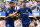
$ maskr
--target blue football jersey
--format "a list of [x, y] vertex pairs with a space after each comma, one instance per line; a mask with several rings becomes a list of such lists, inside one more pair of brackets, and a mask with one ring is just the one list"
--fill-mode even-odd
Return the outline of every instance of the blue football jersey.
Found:
[[29, 12], [32, 13], [32, 12], [29, 7], [24, 8], [26, 9], [21, 8], [16, 12], [19, 13], [20, 13], [21, 17], [22, 23], [24, 23], [24, 24], [29, 22], [30, 20], [29, 16]]
[[[5, 15], [8, 16], [8, 15], [13, 13], [16, 12], [15, 9], [11, 10], [9, 8], [5, 10]], [[13, 23], [14, 21], [13, 22], [14, 18], [9, 17], [5, 20], [7, 24], [8, 23]]]

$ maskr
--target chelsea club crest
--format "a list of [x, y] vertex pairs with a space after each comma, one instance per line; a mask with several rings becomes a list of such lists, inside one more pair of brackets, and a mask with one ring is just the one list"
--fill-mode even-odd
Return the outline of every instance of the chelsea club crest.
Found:
[[28, 12], [28, 10], [25, 11]]
[[9, 11], [6, 12], [9, 13]]

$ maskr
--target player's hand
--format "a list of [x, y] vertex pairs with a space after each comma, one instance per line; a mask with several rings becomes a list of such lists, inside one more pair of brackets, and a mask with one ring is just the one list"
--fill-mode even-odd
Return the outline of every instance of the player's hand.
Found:
[[18, 14], [15, 15], [18, 16]]
[[5, 17], [4, 19], [6, 19]]
[[9, 18], [8, 17], [8, 16], [4, 18], [5, 19]]
[[38, 19], [36, 18], [35, 18], [36, 20]]
[[3, 18], [6, 19], [8, 17]]
[[36, 16], [35, 18], [34, 16], [35, 20], [37, 20]]

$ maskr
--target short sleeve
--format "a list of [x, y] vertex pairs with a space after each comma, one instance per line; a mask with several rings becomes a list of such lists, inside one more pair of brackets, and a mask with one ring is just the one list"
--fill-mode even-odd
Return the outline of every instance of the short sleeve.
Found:
[[5, 16], [8, 16], [7, 10], [5, 8]]
[[20, 9], [19, 10], [18, 8], [17, 13], [20, 13]]
[[30, 8], [29, 7], [29, 11], [32, 15], [32, 12]]
[[15, 12], [16, 12], [15, 8], [14, 11]]

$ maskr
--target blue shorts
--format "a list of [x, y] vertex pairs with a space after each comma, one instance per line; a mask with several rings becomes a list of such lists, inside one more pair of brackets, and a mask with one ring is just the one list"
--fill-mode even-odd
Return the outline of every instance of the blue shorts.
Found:
[[6, 27], [14, 27], [14, 24], [13, 23], [7, 24], [9, 23], [6, 23]]
[[22, 22], [22, 27], [29, 27], [29, 24], [33, 22], [30, 22], [32, 21], [28, 22], [24, 24]]

